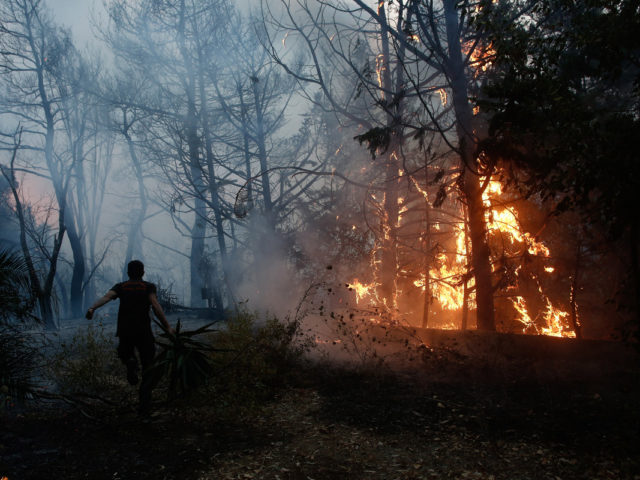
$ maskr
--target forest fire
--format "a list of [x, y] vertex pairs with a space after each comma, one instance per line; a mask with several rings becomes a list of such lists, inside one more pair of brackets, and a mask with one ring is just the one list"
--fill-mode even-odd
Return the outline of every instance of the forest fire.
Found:
[[[500, 240], [503, 250], [492, 264], [493, 275], [497, 278], [506, 267], [496, 260], [500, 257], [513, 264], [510, 268], [514, 278], [504, 290], [514, 321], [522, 327], [509, 330], [510, 332], [563, 337], [575, 337], [575, 333], [569, 325], [569, 313], [555, 305], [545, 292], [538, 275], [552, 274], [556, 269], [550, 264], [552, 260], [549, 248], [523, 228], [517, 211], [496, 175], [488, 183], [483, 195], [487, 233], [490, 238]], [[417, 274], [410, 282], [395, 290], [396, 298], [400, 299], [416, 288], [435, 309], [434, 316], [439, 311], [442, 318], [437, 322], [438, 328], [455, 328], [464, 310], [472, 312], [477, 308], [475, 297], [475, 281], [469, 270], [470, 247], [467, 227], [464, 220], [457, 220], [448, 225], [434, 221], [429, 228], [432, 234], [447, 234], [451, 240], [439, 244], [451, 246], [434, 253], [427, 269]], [[372, 247], [369, 268], [375, 280], [369, 283], [362, 283], [356, 278], [346, 286], [354, 291], [357, 305], [361, 308], [372, 307], [386, 312], [393, 321], [414, 324], [415, 308], [410, 308], [405, 311], [390, 309], [382, 290], [380, 257], [384, 242], [390, 239], [389, 217], [383, 206], [385, 201], [375, 201], [375, 209], [378, 214], [383, 238]], [[527, 294], [519, 293], [523, 266], [517, 262], [524, 257], [541, 259], [544, 263], [539, 274], [528, 272], [525, 281], [535, 283], [535, 291]], [[398, 196], [397, 229], [402, 228], [403, 216], [409, 213], [409, 199]], [[411, 277], [410, 273], [398, 265], [395, 283], [400, 286], [402, 277]], [[412, 184], [426, 201], [430, 195], [410, 176]], [[465, 219], [463, 206], [457, 206], [456, 218]], [[541, 306], [532, 313], [531, 301]]]

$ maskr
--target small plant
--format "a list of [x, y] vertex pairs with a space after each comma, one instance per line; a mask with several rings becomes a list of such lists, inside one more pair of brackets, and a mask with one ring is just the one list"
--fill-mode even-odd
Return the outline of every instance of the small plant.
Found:
[[171, 313], [177, 310], [179, 306], [178, 302], [177, 297], [173, 292], [173, 284], [171, 284], [165, 289], [159, 282], [157, 292], [157, 297], [159, 302], [162, 307], [164, 312]]
[[210, 361], [210, 353], [218, 350], [210, 344], [193, 338], [199, 335], [216, 332], [211, 327], [212, 323], [192, 331], [182, 330], [180, 320], [177, 321], [175, 332], [168, 331], [160, 322], [156, 322], [164, 332], [159, 336], [166, 341], [156, 342], [163, 350], [156, 357], [148, 373], [147, 381], [151, 382], [151, 388], [155, 387], [165, 378], [168, 383], [168, 398], [173, 399], [178, 395], [178, 391], [183, 395], [196, 388], [206, 383], [214, 371]]

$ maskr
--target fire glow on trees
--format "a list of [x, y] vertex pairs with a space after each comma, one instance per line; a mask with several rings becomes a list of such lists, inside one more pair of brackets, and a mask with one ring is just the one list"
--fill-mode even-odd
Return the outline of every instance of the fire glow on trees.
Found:
[[[556, 306], [545, 292], [539, 276], [554, 273], [549, 248], [523, 228], [514, 205], [504, 193], [498, 171], [481, 172], [484, 161], [478, 157], [473, 174], [482, 178], [482, 199], [476, 196], [475, 228], [469, 220], [472, 208], [466, 209], [471, 193], [463, 188], [458, 201], [448, 202], [446, 214], [441, 208], [447, 192], [442, 182], [437, 194], [427, 193], [428, 181], [422, 188], [413, 175], [400, 173], [396, 179], [386, 178], [387, 198], [397, 194], [397, 204], [371, 196], [369, 204], [377, 219], [376, 239], [370, 254], [370, 283], [353, 280], [347, 287], [354, 290], [357, 304], [381, 311], [394, 322], [415, 323], [408, 320], [415, 317], [419, 300], [415, 290], [423, 293], [423, 326], [428, 326], [430, 315], [439, 328], [457, 328], [458, 317], [462, 317], [462, 328], [466, 328], [468, 312], [476, 311], [476, 287], [472, 264], [472, 228], [478, 229], [478, 212], [484, 211], [485, 234], [490, 252], [490, 273], [494, 297], [500, 296], [504, 316], [510, 311], [511, 331], [559, 336], [576, 336], [568, 326], [569, 313]], [[476, 79], [491, 66], [495, 53], [492, 45], [475, 39], [460, 44], [471, 79]], [[418, 222], [415, 214], [410, 218], [409, 198], [398, 195], [401, 183], [413, 188], [423, 197], [424, 231], [418, 234], [422, 243], [421, 248], [406, 241], [414, 231], [403, 234], [404, 225]], [[390, 79], [384, 79], [392, 69], [382, 33], [382, 53], [376, 56], [376, 73], [381, 99], [386, 98], [391, 85]], [[432, 89], [439, 97], [443, 114], [453, 108], [457, 116], [461, 110], [454, 105], [455, 89], [451, 85]], [[390, 141], [388, 148], [389, 164], [399, 165], [399, 146]], [[451, 171], [448, 186], [467, 181], [464, 174], [459, 177]], [[482, 300], [486, 311], [486, 280], [482, 292], [478, 289], [478, 303]], [[466, 128], [468, 138], [459, 141], [477, 140], [475, 129]], [[378, 15], [385, 19], [384, 1], [378, 4]], [[540, 272], [527, 263], [536, 257]], [[470, 104], [470, 113], [477, 115], [480, 109]], [[576, 315], [573, 319], [574, 326], [578, 324]], [[389, 263], [390, 258], [395, 259], [395, 265]]]
[[[556, 306], [544, 291], [539, 275], [547, 275], [554, 272], [550, 249], [524, 229], [518, 217], [518, 213], [495, 174], [487, 184], [483, 196], [488, 236], [492, 244], [501, 245], [502, 253], [493, 252], [493, 273], [496, 278], [505, 275], [506, 268], [499, 264], [507, 257], [512, 264], [510, 268], [513, 278], [502, 290], [514, 315], [514, 322], [520, 326], [512, 332], [567, 337], [576, 337], [568, 322], [569, 313]], [[409, 284], [405, 282], [396, 291], [397, 303], [402, 296], [411, 294], [408, 289], [416, 289], [431, 296], [429, 300], [442, 318], [434, 324], [440, 328], [460, 329], [458, 319], [464, 309], [475, 310], [474, 281], [469, 272], [469, 260], [470, 250], [464, 218], [464, 207], [459, 203], [454, 218], [461, 219], [448, 222], [433, 221], [429, 229], [435, 234], [446, 234], [450, 239], [440, 242], [451, 249], [442, 249], [433, 255], [428, 270], [420, 273]], [[370, 267], [374, 280], [366, 284], [356, 278], [346, 285], [353, 292], [359, 308], [386, 312], [392, 321], [400, 323], [412, 323], [410, 319], [415, 316], [415, 308], [404, 311], [390, 309], [380, 291], [379, 259], [380, 241], [373, 246], [370, 257]], [[535, 302], [542, 305], [535, 314], [528, 304], [527, 295], [521, 293], [519, 282], [524, 274], [522, 264], [526, 259], [537, 258], [543, 262], [540, 273], [527, 273], [527, 281], [535, 283]], [[378, 201], [372, 196], [383, 234], [388, 231], [383, 201]], [[402, 227], [404, 213], [409, 211], [407, 198], [399, 197], [399, 209], [398, 228]], [[428, 200], [428, 194], [413, 178], [409, 177], [421, 196]], [[399, 265], [398, 276], [409, 273]]]

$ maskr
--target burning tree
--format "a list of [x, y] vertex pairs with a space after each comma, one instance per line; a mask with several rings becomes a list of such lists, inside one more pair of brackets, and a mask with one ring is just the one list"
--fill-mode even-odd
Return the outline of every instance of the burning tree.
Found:
[[[491, 116], [490, 128], [481, 148], [509, 169], [523, 196], [543, 198], [553, 213], [575, 225], [567, 277], [571, 278], [571, 323], [575, 323], [579, 276], [589, 283], [592, 300], [589, 309], [611, 317], [636, 317], [635, 332], [639, 324], [640, 276], [637, 201], [640, 174], [637, 159], [639, 70], [638, 65], [638, 8], [635, 2], [591, 2], [587, 6], [561, 0], [546, 0], [538, 2], [483, 2], [477, 24], [486, 32], [495, 52], [492, 68], [480, 96], [482, 109]], [[605, 303], [611, 307], [608, 314], [602, 313]], [[594, 278], [592, 272], [599, 270], [600, 278]]]
[[[496, 329], [494, 296], [500, 291], [508, 300], [511, 315], [519, 318], [520, 330], [560, 334], [567, 329], [568, 316], [545, 295], [538, 271], [525, 277], [522, 265], [531, 257], [540, 258], [538, 270], [550, 269], [548, 248], [530, 231], [538, 231], [540, 224], [523, 225], [516, 210], [517, 194], [503, 191], [510, 179], [506, 170], [484, 147], [488, 117], [480, 111], [475, 99], [496, 54], [483, 30], [474, 23], [480, 10], [467, 2], [444, 1], [440, 3], [411, 1], [380, 2], [375, 6], [356, 0], [355, 4], [316, 2], [282, 2], [282, 13], [264, 3], [269, 25], [266, 43], [272, 56], [298, 80], [310, 99], [335, 114], [342, 128], [352, 128], [357, 139], [366, 145], [374, 158], [372, 179], [357, 177], [366, 186], [368, 210], [375, 212], [376, 222], [367, 224], [374, 239], [371, 254], [372, 282], [350, 281], [358, 299], [374, 303], [394, 319], [412, 316], [421, 309], [425, 327], [434, 314], [450, 320], [435, 322], [441, 326], [452, 321], [451, 312], [462, 316], [462, 328], [467, 328], [469, 311], [475, 311], [477, 328], [484, 330]], [[537, 296], [543, 307], [532, 320], [518, 286], [527, 282], [537, 286], [529, 296]], [[307, 58], [297, 70], [286, 45], [297, 40], [305, 47]], [[422, 308], [417, 310], [417, 292], [423, 292]], [[344, 169], [352, 181], [354, 172]]]

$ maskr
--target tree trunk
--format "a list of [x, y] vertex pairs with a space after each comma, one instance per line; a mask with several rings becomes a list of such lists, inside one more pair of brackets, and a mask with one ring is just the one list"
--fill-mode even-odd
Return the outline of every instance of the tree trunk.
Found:
[[424, 276], [425, 274], [424, 283], [424, 294], [422, 318], [422, 328], [427, 328], [428, 326], [431, 298], [431, 282], [430, 271], [431, 261], [430, 254], [431, 256], [430, 233], [430, 206], [428, 201], [426, 201], [425, 212], [425, 230], [423, 243], [424, 247]]
[[[430, 226], [431, 216], [431, 206], [425, 192], [425, 228], [423, 241], [424, 261], [424, 298], [422, 320], [422, 327], [427, 328], [428, 324], [431, 300], [431, 279], [430, 275], [431, 257], [431, 230]], [[424, 175], [425, 185], [429, 184], [428, 173], [428, 162], [425, 161], [424, 169], [425, 169]]]
[[[76, 318], [84, 316], [84, 286], [86, 267], [86, 252], [84, 235], [86, 235], [85, 213], [87, 209], [83, 156], [84, 123], [78, 125], [70, 120], [72, 115], [63, 102], [63, 109], [68, 120], [65, 122], [72, 153], [73, 163], [73, 170], [75, 178], [75, 210], [73, 206], [73, 193], [69, 194], [70, 202], [65, 217], [65, 224], [73, 256], [73, 269], [69, 295], [69, 303], [71, 310], [71, 316]], [[74, 133], [78, 135], [74, 139]], [[75, 132], [73, 127], [78, 128]]]
[[[635, 287], [635, 314], [636, 328], [640, 328], [640, 258], [639, 251], [640, 247], [639, 228], [637, 219], [632, 221], [629, 238], [630, 240], [630, 257], [632, 280]], [[638, 332], [636, 335], [640, 335]]]
[[190, 123], [187, 127], [187, 141], [189, 146], [190, 166], [190, 172], [192, 177], [193, 185], [196, 191], [194, 201], [194, 212], [195, 216], [191, 234], [190, 274], [191, 302], [191, 307], [198, 307], [203, 305], [202, 290], [205, 285], [202, 272], [205, 242], [206, 226], [206, 205], [204, 198], [206, 191], [199, 156], [199, 140], [196, 129], [195, 122], [195, 118], [191, 118]]
[[190, 276], [190, 288], [191, 306], [198, 307], [203, 305], [202, 291], [205, 286], [205, 280], [203, 275], [206, 226], [206, 187], [204, 183], [202, 164], [200, 160], [200, 151], [201, 143], [198, 134], [198, 120], [196, 104], [196, 77], [192, 60], [192, 54], [187, 47], [185, 31], [185, 23], [187, 19], [186, 5], [184, 0], [179, 1], [179, 22], [177, 27], [178, 43], [186, 74], [184, 81], [187, 106], [187, 112], [184, 125], [188, 150], [191, 180], [194, 190], [194, 222], [191, 231]]
[[469, 220], [469, 233], [471, 244], [471, 262], [476, 285], [477, 325], [479, 330], [495, 330], [495, 325], [492, 280], [491, 276], [490, 253], [486, 238], [485, 209], [482, 198], [482, 191], [475, 152], [475, 140], [473, 134], [471, 107], [468, 100], [467, 83], [459, 35], [458, 13], [456, 9], [454, 0], [444, 0], [444, 6], [449, 53], [447, 67], [456, 118], [456, 128], [459, 144], [460, 163], [463, 170], [461, 181], [462, 192], [467, 204]]
[[395, 312], [397, 308], [397, 275], [398, 263], [397, 240], [397, 230], [399, 217], [398, 198], [398, 167], [394, 150], [386, 157], [385, 170], [384, 215], [381, 219], [382, 238], [380, 272], [379, 271], [381, 298], [389, 311]]
[[260, 101], [260, 97], [258, 89], [259, 78], [254, 75], [251, 79], [253, 86], [253, 91], [254, 103], [256, 111], [256, 141], [258, 148], [258, 154], [261, 170], [262, 190], [265, 212], [268, 222], [269, 228], [275, 228], [275, 218], [273, 218], [273, 205], [270, 182], [268, 172], [268, 164], [266, 147], [264, 129], [264, 121], [262, 107]]
[[[463, 281], [463, 302], [462, 309], [461, 330], [465, 331], [468, 327], [469, 301], [469, 288], [467, 275], [465, 275]], [[465, 208], [464, 223], [464, 233], [465, 255], [465, 265], [468, 266], [468, 261], [470, 249], [469, 247], [468, 220], [468, 216]]]
[[581, 246], [579, 243], [577, 246], [574, 268], [570, 290], [570, 305], [571, 309], [570, 314], [570, 319], [571, 325], [575, 333], [577, 339], [582, 339], [582, 334], [578, 319], [577, 300], [580, 270], [582, 261]]
[[83, 296], [83, 286], [85, 275], [85, 258], [83, 245], [73, 222], [69, 222], [66, 227], [67, 232], [72, 251], [73, 259], [73, 267], [72, 276], [69, 294], [71, 311], [72, 317], [82, 317], [84, 313]]
[[[395, 312], [397, 305], [398, 243], [397, 239], [399, 216], [398, 200], [399, 196], [399, 149], [401, 145], [402, 132], [398, 120], [401, 114], [401, 101], [397, 100], [395, 107], [390, 106], [394, 97], [403, 87], [403, 68], [396, 68], [396, 76], [394, 85], [391, 73], [389, 35], [386, 28], [381, 28], [381, 42], [382, 54], [380, 58], [381, 80], [381, 100], [387, 103], [386, 125], [390, 132], [391, 139], [385, 161], [384, 171], [385, 179], [384, 217], [381, 222], [383, 236], [381, 249], [380, 282], [380, 287], [384, 304], [390, 311]], [[385, 7], [384, 2], [378, 7], [383, 23], [387, 22]], [[404, 50], [401, 46], [397, 54], [399, 64], [403, 62]], [[403, 21], [399, 17], [398, 22]]]
[[127, 279], [127, 265], [132, 260], [136, 248], [140, 250], [140, 239], [142, 230], [142, 226], [146, 216], [147, 206], [146, 190], [144, 184], [144, 179], [141, 165], [135, 150], [135, 146], [131, 137], [128, 132], [129, 125], [126, 124], [126, 116], [124, 120], [125, 126], [122, 132], [127, 142], [130, 157], [133, 165], [138, 187], [138, 195], [140, 203], [140, 208], [137, 217], [133, 222], [129, 230], [125, 255], [125, 259], [123, 267], [123, 279]]
[[[199, 75], [199, 91], [201, 106], [201, 121], [203, 132], [206, 160], [210, 201], [210, 205], [214, 214], [214, 224], [222, 267], [222, 274], [230, 296], [232, 298], [231, 286], [229, 280], [227, 250], [222, 211], [220, 200], [216, 175], [214, 164], [215, 159], [213, 151], [210, 133], [210, 127], [205, 88], [204, 83], [204, 74], [202, 64], [204, 62], [202, 48], [198, 49], [200, 64], [198, 71]], [[214, 289], [214, 299], [216, 304], [216, 308], [220, 310], [224, 309], [224, 303], [219, 286], [214, 284], [210, 286]], [[212, 277], [209, 281], [213, 281]]]

